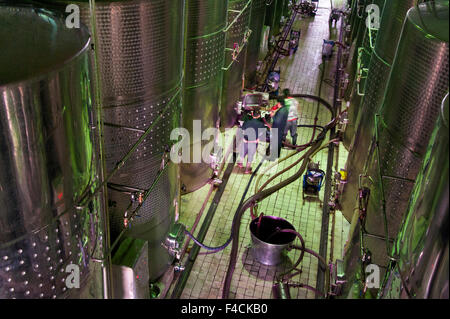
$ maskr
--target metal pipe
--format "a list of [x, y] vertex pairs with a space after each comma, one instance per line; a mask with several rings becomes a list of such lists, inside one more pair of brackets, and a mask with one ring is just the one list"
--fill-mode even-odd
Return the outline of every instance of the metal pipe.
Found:
[[[112, 268], [111, 255], [105, 253], [110, 250], [111, 240], [111, 235], [109, 221], [110, 219], [108, 210], [107, 195], [107, 183], [103, 183], [102, 188], [102, 192], [105, 196], [102, 196], [102, 218], [102, 222], [104, 229], [103, 242], [102, 246], [103, 248], [101, 265], [102, 269], [103, 297], [104, 299], [108, 299], [112, 298], [113, 285], [112, 276]], [[104, 146], [103, 133], [104, 124], [100, 110], [102, 109], [102, 94], [101, 90], [94, 90], [94, 93], [96, 101], [96, 112], [97, 116], [98, 142], [99, 154], [101, 154], [100, 165], [101, 165], [100, 174], [100, 180], [104, 181], [107, 170], [106, 167]], [[94, 48], [98, 42], [98, 33], [96, 32], [95, 9], [95, 0], [89, 0], [89, 7], [91, 14], [92, 37]], [[100, 87], [100, 78], [101, 80], [100, 70], [98, 62], [98, 51], [94, 49], [94, 57], [93, 61], [94, 69], [94, 74], [93, 79], [95, 83], [96, 87]]]
[[[330, 207], [327, 203], [331, 196], [332, 186], [332, 177], [334, 157], [334, 152], [335, 148], [334, 144], [330, 144], [329, 148], [325, 189], [323, 210], [322, 219], [321, 236], [319, 254], [325, 259], [327, 255], [329, 224]], [[341, 68], [342, 54], [342, 47], [338, 45], [338, 51], [336, 67], [336, 73], [334, 86], [333, 107], [334, 112], [337, 112], [339, 99], [339, 90], [342, 72]], [[325, 287], [325, 272], [318, 266], [317, 281], [316, 286], [318, 290], [323, 291], [329, 287]], [[339, 38], [339, 42], [343, 43], [344, 25], [344, 21], [341, 21]], [[335, 127], [332, 127], [330, 133], [331, 138], [335, 135]]]
[[292, 299], [291, 294], [290, 296], [289, 284], [287, 283], [278, 282], [272, 286], [272, 291], [274, 299]]
[[[268, 67], [267, 75], [275, 69], [276, 65], [277, 64], [281, 53], [278, 49], [280, 44], [285, 42], [289, 33], [290, 32], [295, 21], [298, 13], [298, 11], [294, 9], [292, 15], [291, 19], [289, 21], [284, 27], [280, 38], [277, 42], [276, 44], [275, 55], [269, 68]], [[265, 80], [263, 87], [263, 91], [266, 91], [268, 87], [266, 82]]]

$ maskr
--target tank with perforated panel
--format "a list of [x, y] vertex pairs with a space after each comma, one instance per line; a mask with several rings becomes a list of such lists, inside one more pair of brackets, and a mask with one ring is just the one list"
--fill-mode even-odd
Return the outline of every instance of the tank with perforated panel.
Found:
[[[112, 179], [111, 183], [148, 191], [160, 171], [164, 152], [172, 143], [170, 136], [173, 129], [180, 126], [180, 122], [182, 93], [181, 89], [183, 57], [183, 26], [184, 2], [176, 0], [140, 1], [96, 3], [96, 24], [98, 59], [101, 75], [105, 132], [105, 148], [107, 169], [111, 171], [117, 163], [152, 125], [150, 132], [128, 161]], [[168, 233], [178, 204], [179, 180], [179, 167], [171, 162], [164, 170], [158, 182], [125, 235], [149, 241], [149, 262], [150, 280], [154, 280], [162, 274], [171, 262], [171, 257], [161, 245]], [[124, 213], [130, 200], [130, 195], [110, 189], [112, 239], [124, 229]]]
[[[243, 78], [245, 67], [245, 58], [248, 46], [245, 39], [249, 27], [251, 7], [251, 1], [247, 0], [230, 0], [228, 4], [228, 22], [229, 28], [226, 37], [226, 44], [227, 52], [225, 56], [225, 68], [223, 78], [223, 88], [222, 101], [220, 115], [221, 128], [228, 128], [233, 127], [236, 123], [237, 118], [236, 105], [241, 96], [243, 85]], [[240, 54], [233, 57], [233, 49], [239, 48]]]
[[[440, 107], [449, 87], [449, 20], [448, 1], [436, 1], [423, 4], [409, 10], [407, 16], [392, 69], [383, 103], [375, 132], [378, 137], [378, 143], [374, 143], [369, 153], [367, 175], [362, 185], [371, 189], [365, 224], [366, 238], [372, 235], [381, 236], [373, 242], [366, 242], [365, 248], [372, 252], [372, 262], [383, 267], [387, 266], [392, 245], [392, 241], [386, 246], [387, 235], [391, 239], [396, 237], [407, 208], [412, 190], [423, 160], [439, 114]], [[348, 250], [348, 254], [359, 249], [354, 245]], [[383, 198], [385, 202], [385, 210], [383, 206]]]
[[348, 161], [347, 165], [349, 169], [348, 174], [348, 180], [343, 192], [341, 203], [344, 214], [348, 220], [351, 220], [357, 197], [359, 176], [363, 172], [373, 135], [373, 131], [375, 122], [374, 117], [381, 107], [387, 86], [387, 80], [389, 76], [406, 15], [408, 11], [414, 4], [415, 0], [409, 0], [405, 1], [387, 1], [385, 5], [380, 23], [380, 30], [376, 33], [377, 37], [370, 61], [363, 98], [357, 100], [361, 101], [358, 112], [353, 112], [351, 129], [346, 134], [350, 147]]
[[0, 38], [10, 45], [3, 47], [0, 54], [0, 287], [0, 298], [103, 298], [101, 267], [94, 259], [102, 259], [105, 250], [102, 205], [98, 190], [100, 190], [98, 153], [90, 65], [89, 61], [90, 37], [87, 29], [82, 25], [76, 29], [67, 29], [64, 17], [46, 10], [24, 6], [0, 4]]
[[[173, 129], [181, 126], [183, 57], [184, 37], [183, 32], [184, 2], [176, 0], [165, 0], [95, 1], [95, 16], [90, 16], [89, 1], [55, 1], [65, 6], [68, 2], [80, 6], [81, 20], [88, 22], [94, 39], [96, 64], [98, 72], [98, 92], [102, 99], [99, 105], [102, 109], [104, 124], [104, 150], [107, 173], [112, 172], [123, 158], [128, 155], [128, 159], [112, 177], [108, 182], [111, 235], [112, 242], [125, 230], [124, 236], [147, 240], [149, 248], [149, 264], [150, 280], [154, 280], [163, 274], [173, 259], [161, 244], [167, 235], [174, 220], [179, 201], [179, 166], [172, 163], [167, 165], [157, 181], [165, 152], [175, 141], [170, 141], [170, 135]], [[152, 185], [156, 181], [152, 191], [131, 223], [126, 224], [125, 213], [130, 214], [139, 206], [139, 194], [145, 193]], [[147, 130], [148, 133], [134, 152], [129, 152]]]
[[[441, 115], [437, 123], [421, 168], [412, 193], [408, 208], [402, 223], [402, 227], [393, 250], [394, 255], [398, 261], [398, 267], [405, 281], [406, 287], [395, 269], [390, 268], [389, 280], [383, 292], [383, 298], [407, 298], [408, 294], [417, 298], [448, 299], [449, 293], [448, 283], [449, 279], [449, 247], [449, 203], [448, 199], [449, 189], [448, 171], [449, 167], [449, 119], [448, 94], [440, 110]], [[401, 287], [398, 291], [395, 287]]]
[[[364, 12], [364, 18], [359, 25], [360, 30], [358, 31], [357, 38], [354, 44], [353, 55], [348, 66], [350, 70], [349, 75], [349, 81], [353, 84], [349, 86], [346, 93], [346, 98], [350, 98], [350, 108], [348, 114], [349, 123], [345, 132], [343, 141], [345, 146], [349, 149], [354, 139], [358, 124], [363, 97], [371, 88], [368, 82], [368, 76], [367, 71], [370, 71], [370, 66], [374, 57], [374, 53], [376, 41], [379, 31], [374, 27], [368, 28], [368, 21], [374, 21], [374, 14], [379, 13], [381, 18], [384, 13], [385, 0], [367, 0]], [[386, 13], [385, 21], [391, 20], [392, 16]], [[375, 9], [369, 10], [369, 6], [376, 6]], [[399, 39], [394, 37], [390, 41]], [[406, 14], [405, 9], [403, 18]], [[356, 71], [360, 71], [359, 75]], [[369, 17], [369, 12], [371, 13]]]
[[284, 0], [269, 0], [271, 1], [266, 1], [267, 5], [267, 8], [265, 18], [265, 25], [269, 26], [270, 28], [270, 37], [275, 36], [280, 32], [280, 24], [282, 13], [281, 5]]
[[[202, 0], [187, 0], [186, 28], [186, 44], [183, 116], [183, 126], [190, 131], [191, 139], [190, 156], [192, 160], [195, 152], [202, 151], [204, 146], [211, 142], [210, 140], [201, 140], [201, 135], [196, 141], [193, 133], [194, 129], [193, 121], [200, 121], [201, 133], [206, 129], [218, 127], [220, 104], [222, 93], [222, 68], [224, 64], [225, 52], [225, 28], [227, 24], [227, 17], [228, 1]], [[209, 163], [203, 161], [199, 163], [181, 163], [182, 190], [186, 193], [192, 192], [206, 184], [211, 178], [213, 173]]]
[[258, 62], [263, 30], [264, 25], [264, 21], [266, 10], [267, 4], [266, 6], [267, 0], [253, 0], [252, 8], [251, 12], [250, 29], [252, 32], [249, 41], [246, 58], [245, 77], [246, 75], [246, 87], [251, 87], [256, 84], [257, 61]]

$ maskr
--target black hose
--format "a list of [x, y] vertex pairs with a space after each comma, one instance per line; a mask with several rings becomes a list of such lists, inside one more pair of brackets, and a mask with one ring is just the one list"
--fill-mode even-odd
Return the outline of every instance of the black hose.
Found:
[[306, 125], [300, 124], [302, 125], [298, 125], [298, 128], [316, 128], [316, 129], [318, 128], [322, 130], [323, 131], [324, 131], [324, 127], [319, 125]]
[[297, 246], [295, 245], [291, 247], [294, 249], [300, 250], [304, 250], [305, 252], [310, 254], [317, 258], [319, 260], [319, 264], [324, 272], [327, 268], [327, 265], [325, 259], [316, 252], [307, 248], [302, 248], [301, 246]]
[[297, 231], [290, 229], [279, 230], [280, 233], [290, 233], [296, 235], [299, 239], [301, 243], [301, 247], [302, 247], [300, 255], [295, 264], [287, 271], [278, 276], [279, 280], [281, 277], [281, 279], [286, 275], [296, 269], [301, 262], [303, 260], [306, 248], [304, 239], [303, 238]]
[[[324, 99], [320, 97], [315, 95], [305, 94], [291, 94], [290, 97], [297, 98], [304, 98], [311, 99], [317, 101], [323, 105], [333, 114], [334, 114], [334, 110], [332, 105]], [[279, 98], [280, 96], [271, 95], [270, 94], [269, 99], [274, 100]]]
[[229, 264], [224, 284], [222, 296], [223, 299], [227, 299], [230, 291], [232, 277], [235, 269], [238, 251], [239, 233], [240, 222], [244, 212], [256, 203], [260, 201], [299, 179], [305, 171], [309, 161], [309, 157], [315, 153], [321, 146], [323, 141], [324, 140], [329, 129], [335, 126], [337, 122], [337, 119], [333, 119], [330, 123], [325, 126], [325, 130], [320, 134], [305, 156], [305, 160], [297, 173], [289, 178], [274, 186], [254, 195], [245, 201], [236, 212], [233, 221], [234, 230], [233, 233], [233, 241]]
[[[233, 161], [230, 163], [228, 165], [223, 176], [223, 181], [215, 195], [206, 215], [198, 234], [199, 238], [204, 239], [207, 233], [220, 201], [233, 170], [235, 163], [236, 157], [237, 156], [233, 155]], [[174, 288], [170, 299], [176, 299], [180, 298], [188, 279], [197, 257], [199, 253], [200, 248], [194, 245], [188, 256], [187, 260], [185, 264], [185, 270], [183, 271]]]
[[[193, 241], [196, 245], [200, 246], [200, 247], [215, 253], [221, 251], [227, 247], [231, 242], [233, 238], [233, 232], [235, 220], [233, 219], [232, 227], [230, 236], [226, 242], [222, 245], [217, 247], [210, 247], [202, 243], [192, 235], [189, 231], [185, 230], [185, 234], [189, 236]], [[247, 194], [251, 184], [254, 178], [265, 160], [265, 158], [263, 158], [263, 159], [252, 174], [240, 202], [238, 209], [240, 208]]]
[[306, 284], [300, 283], [289, 283], [288, 285], [289, 287], [293, 287], [304, 288], [314, 292], [317, 295], [322, 297], [326, 297], [325, 296], [322, 292], [315, 288]]

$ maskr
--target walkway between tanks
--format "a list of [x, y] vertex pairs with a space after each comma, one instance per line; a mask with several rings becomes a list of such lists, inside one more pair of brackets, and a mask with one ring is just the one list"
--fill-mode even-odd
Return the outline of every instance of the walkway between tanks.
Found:
[[[321, 74], [319, 66], [322, 62], [321, 56], [323, 39], [337, 38], [337, 29], [333, 29], [330, 37], [328, 21], [330, 10], [330, 2], [322, 0], [316, 18], [300, 18], [293, 27], [302, 31], [299, 50], [295, 56], [280, 60], [282, 80], [281, 84], [282, 88], [289, 87], [293, 93], [311, 94], [317, 95]], [[249, 250], [251, 241], [249, 227], [250, 213], [246, 212], [242, 220], [240, 231], [240, 248], [236, 268], [231, 286], [231, 298], [248, 299], [272, 298], [272, 286], [276, 273], [281, 273], [297, 260], [300, 251], [294, 250], [288, 253], [288, 260], [278, 267], [268, 267], [254, 261]], [[319, 251], [322, 211], [319, 202], [302, 201], [302, 181], [299, 180], [261, 202], [258, 210], [266, 215], [278, 216], [287, 219], [304, 237], [307, 248]], [[231, 249], [231, 245], [222, 251], [214, 254], [207, 254], [205, 250], [201, 250], [186, 285], [181, 298], [221, 298], [223, 284], [228, 264]], [[230, 234], [232, 220], [251, 175], [243, 175], [236, 167], [231, 175], [204, 242], [208, 246], [219, 246], [226, 242]], [[211, 186], [206, 185], [202, 189], [182, 197], [180, 220], [190, 230]], [[306, 253], [301, 265], [302, 273], [291, 279], [292, 282], [300, 282], [315, 287], [317, 274], [318, 260], [314, 257]], [[336, 212], [334, 258], [342, 258], [345, 241], [348, 235], [349, 224], [340, 212]], [[301, 108], [301, 117], [298, 124], [313, 124], [316, 111], [317, 103], [307, 100], [299, 100]], [[324, 83], [322, 85], [322, 97], [331, 103], [333, 95], [332, 83], [334, 66], [333, 61], [326, 67]], [[295, 156], [277, 166], [262, 178], [262, 182], [291, 164], [300, 157]], [[300, 288], [291, 288], [292, 298], [316, 298], [313, 292]], [[310, 128], [299, 128], [298, 144], [308, 143], [312, 133]], [[328, 150], [326, 149], [316, 155], [313, 162], [320, 162], [320, 167], [326, 171]], [[325, 107], [320, 108], [318, 125], [324, 125], [330, 121], [330, 113]], [[343, 168], [348, 154], [342, 145], [339, 150], [339, 168]], [[275, 179], [269, 186], [273, 185], [290, 176], [296, 170], [292, 170], [280, 178]], [[199, 229], [214, 196], [211, 196], [197, 230]], [[254, 180], [246, 197], [253, 195], [255, 191]], [[259, 172], [263, 172], [271, 163], [265, 162]], [[336, 7], [342, 5], [343, 0], [334, 1]], [[283, 149], [281, 157], [288, 155], [290, 151]], [[253, 170], [262, 158], [259, 156], [254, 163]], [[320, 194], [322, 201], [324, 189]]]

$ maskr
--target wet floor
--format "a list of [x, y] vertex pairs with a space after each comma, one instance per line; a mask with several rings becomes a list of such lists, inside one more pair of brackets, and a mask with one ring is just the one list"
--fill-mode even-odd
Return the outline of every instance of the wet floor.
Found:
[[[331, 103], [333, 94], [332, 82], [333, 78], [334, 60], [322, 65], [322, 44], [324, 39], [337, 39], [337, 29], [329, 29], [328, 19], [331, 9], [330, 1], [320, 1], [318, 13], [314, 18], [298, 18], [293, 29], [301, 29], [301, 39], [299, 49], [295, 56], [282, 59], [279, 63], [282, 79], [281, 88], [290, 88], [292, 93], [318, 95], [320, 90], [320, 95]], [[231, 286], [230, 298], [248, 299], [272, 298], [272, 285], [277, 275], [290, 267], [299, 258], [299, 251], [295, 250], [288, 252], [279, 266], [265, 266], [255, 260], [250, 248], [251, 238], [249, 227], [251, 220], [250, 213], [246, 212], [241, 221], [238, 259]], [[302, 200], [302, 181], [298, 180], [259, 203], [258, 212], [283, 218], [290, 222], [303, 237], [308, 248], [319, 252], [323, 208], [319, 200]], [[228, 265], [231, 248], [230, 244], [226, 249], [214, 254], [208, 254], [202, 249], [196, 261], [182, 294], [181, 298], [221, 298], [224, 281]], [[215, 247], [224, 244], [230, 235], [232, 220], [251, 175], [245, 175], [236, 167], [230, 177], [203, 244]], [[191, 231], [199, 212], [203, 206], [204, 212], [194, 233], [198, 232], [214, 196], [214, 190], [206, 205], [204, 202], [210, 192], [211, 186], [206, 184], [202, 189], [182, 197], [180, 220]], [[299, 100], [301, 113], [299, 124], [314, 124], [314, 118], [318, 113], [318, 125], [324, 125], [330, 121], [331, 115], [327, 109], [310, 100]], [[306, 253], [298, 269], [302, 272], [289, 280], [293, 283], [301, 283], [316, 287], [318, 259]], [[349, 224], [340, 212], [336, 212], [333, 260], [342, 258], [344, 246], [348, 236]], [[256, 177], [262, 176], [259, 187], [269, 178], [298, 160], [301, 155], [296, 155], [276, 165], [270, 162], [264, 162]], [[291, 288], [292, 298], [315, 298], [314, 292], [301, 288]], [[299, 128], [298, 145], [309, 142], [312, 135], [312, 128]], [[323, 149], [312, 160], [321, 164], [320, 168], [326, 172], [328, 149]], [[344, 147], [340, 145], [337, 157], [338, 161], [337, 168], [344, 168], [347, 153]], [[295, 173], [299, 165], [287, 173], [271, 182], [269, 186], [274, 185]], [[250, 186], [247, 198], [255, 193], [255, 178]], [[293, 152], [283, 148], [281, 158], [288, 156]], [[259, 155], [253, 163], [254, 170], [263, 157]], [[330, 230], [328, 248], [330, 250], [332, 222], [330, 217]], [[335, 6], [342, 5], [342, 1], [334, 1]], [[323, 201], [324, 186], [319, 199]], [[330, 251], [327, 256], [327, 262], [330, 262]], [[261, 153], [266, 145], [260, 145]], [[324, 71], [323, 79], [321, 75], [322, 67]]]

